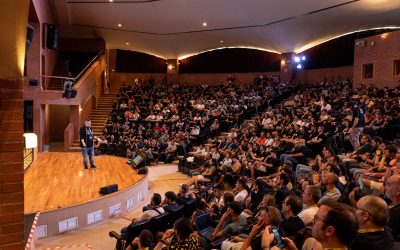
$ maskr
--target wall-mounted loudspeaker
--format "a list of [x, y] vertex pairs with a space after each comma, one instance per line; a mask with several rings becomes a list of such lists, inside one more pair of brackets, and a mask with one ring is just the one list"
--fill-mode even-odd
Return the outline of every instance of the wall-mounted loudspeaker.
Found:
[[59, 32], [58, 26], [54, 24], [45, 24], [46, 34], [46, 48], [55, 50], [59, 48], [58, 40]]

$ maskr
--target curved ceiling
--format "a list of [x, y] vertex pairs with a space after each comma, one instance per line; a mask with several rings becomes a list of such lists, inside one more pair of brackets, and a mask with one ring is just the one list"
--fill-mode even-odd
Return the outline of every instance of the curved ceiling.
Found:
[[201, 52], [222, 47], [248, 47], [261, 49], [279, 53], [292, 52], [300, 52], [332, 38], [356, 31], [382, 27], [400, 27], [400, 1], [386, 0], [245, 0], [87, 0], [79, 1], [65, 0], [51, 0], [61, 27], [61, 37], [83, 37], [81, 38], [101, 37], [105, 40], [108, 48], [126, 49], [143, 52], [165, 58], [181, 58]]

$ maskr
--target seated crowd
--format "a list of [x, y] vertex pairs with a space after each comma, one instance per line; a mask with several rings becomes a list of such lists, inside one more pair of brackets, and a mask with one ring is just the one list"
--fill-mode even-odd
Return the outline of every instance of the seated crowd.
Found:
[[[128, 158], [140, 150], [146, 151], [150, 158], [169, 161], [177, 155], [169, 153], [168, 148], [172, 142], [181, 147], [179, 170], [192, 178], [186, 183], [181, 185], [179, 193], [166, 192], [163, 200], [160, 194], [154, 194], [150, 205], [143, 208], [143, 214], [120, 232], [129, 249], [248, 249], [390, 249], [400, 249], [400, 149], [398, 144], [400, 113], [400, 88], [379, 90], [373, 87], [367, 88], [363, 86], [352, 91], [350, 81], [337, 80], [319, 83], [300, 90], [295, 84], [266, 82], [260, 85], [241, 87], [231, 84], [227, 87], [199, 87], [187, 88], [123, 87], [103, 135], [103, 139], [121, 145], [126, 145]], [[157, 223], [162, 216], [169, 218], [167, 228], [145, 230], [132, 234], [133, 228], [141, 222]], [[131, 111], [139, 117], [135, 119], [125, 116]], [[175, 122], [171, 120], [174, 115], [179, 116]], [[197, 128], [199, 133], [191, 134]], [[185, 139], [179, 140], [180, 133]]]

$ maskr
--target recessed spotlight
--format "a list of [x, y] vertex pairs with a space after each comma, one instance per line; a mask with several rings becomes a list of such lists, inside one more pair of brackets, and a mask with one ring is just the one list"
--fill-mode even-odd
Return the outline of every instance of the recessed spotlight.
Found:
[[113, 2], [113, 0], [109, 0], [109, 2]]
[[126, 45], [129, 45], [129, 42], [126, 42]]
[[204, 23], [202, 24], [204, 27], [208, 25], [207, 24], [206, 22], [202, 22]]
[[220, 39], [220, 43], [223, 43], [225, 41], [221, 40]]
[[118, 24], [118, 27], [122, 27], [122, 24]]

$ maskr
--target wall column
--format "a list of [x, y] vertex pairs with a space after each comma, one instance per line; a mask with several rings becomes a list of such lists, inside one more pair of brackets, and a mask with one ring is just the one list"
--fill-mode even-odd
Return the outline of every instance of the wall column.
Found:
[[24, 143], [23, 134], [24, 130], [23, 125], [23, 89], [24, 83], [23, 74], [25, 55], [26, 34], [27, 30], [29, 4], [29, 0], [15, 0], [11, 1], [2, 1], [0, 5], [0, 31], [2, 35], [0, 38], [0, 46], [1, 50], [0, 57], [0, 161], [0, 249], [24, 249], [24, 214], [23, 157]]
[[167, 77], [168, 83], [169, 85], [171, 81], [172, 83], [173, 84], [179, 84], [179, 60], [177, 59], [168, 59], [167, 62]]
[[294, 58], [296, 54], [294, 53], [284, 53], [282, 54], [281, 54], [280, 73], [280, 80], [283, 81], [290, 81], [296, 78], [296, 72], [295, 65], [293, 62]]

